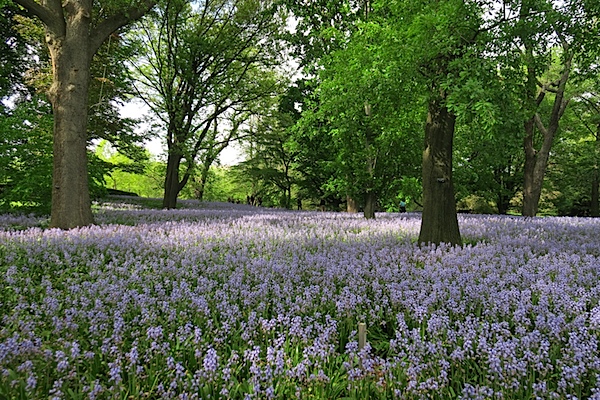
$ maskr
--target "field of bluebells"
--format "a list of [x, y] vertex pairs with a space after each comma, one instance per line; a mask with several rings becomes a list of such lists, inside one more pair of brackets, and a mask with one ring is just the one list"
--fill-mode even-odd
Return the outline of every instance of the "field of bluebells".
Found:
[[[581, 218], [537, 218], [461, 215], [459, 220], [465, 247], [419, 247], [416, 242], [420, 221], [419, 214], [380, 214], [370, 222], [360, 216], [342, 213], [271, 210], [241, 205], [186, 202], [182, 208], [168, 212], [115, 201], [97, 206], [95, 227], [66, 231], [43, 229], [45, 220], [30, 216], [0, 216], [0, 399], [425, 399], [600, 399], [600, 220]], [[367, 325], [367, 344], [359, 350], [357, 331], [359, 321]]]

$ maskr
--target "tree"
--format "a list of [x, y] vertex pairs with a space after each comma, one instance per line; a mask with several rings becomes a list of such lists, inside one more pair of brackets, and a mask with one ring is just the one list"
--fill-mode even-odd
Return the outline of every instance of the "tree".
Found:
[[65, 229], [88, 225], [93, 222], [89, 190], [87, 158], [87, 146], [88, 100], [91, 62], [94, 55], [107, 38], [118, 29], [140, 18], [154, 6], [157, 1], [151, 0], [142, 0], [131, 2], [105, 1], [100, 8], [94, 9], [92, 0], [68, 0], [63, 2], [56, 0], [43, 0], [39, 2], [32, 0], [14, 0], [15, 3], [23, 7], [29, 14], [38, 18], [45, 28], [45, 38], [52, 62], [53, 83], [47, 93], [53, 107], [53, 168], [51, 226]]
[[349, 37], [347, 43], [322, 59], [323, 70], [320, 74], [319, 97], [319, 107], [329, 129], [329, 136], [336, 147], [336, 180], [347, 199], [350, 211], [354, 202], [362, 207], [365, 218], [374, 218], [376, 209], [384, 193], [392, 191], [398, 192], [401, 180], [414, 174], [418, 158], [415, 151], [421, 139], [420, 124], [415, 123], [421, 111], [418, 103], [409, 108], [398, 109], [398, 103], [415, 101], [410, 93], [411, 85], [396, 85], [399, 78], [394, 60], [380, 44], [385, 40], [381, 37], [385, 30], [385, 23], [370, 20], [365, 22], [357, 22], [357, 29]]
[[457, 116], [456, 111], [464, 93], [460, 89], [470, 82], [477, 81], [478, 73], [465, 73], [487, 67], [481, 62], [485, 40], [484, 32], [488, 29], [482, 19], [485, 4], [474, 1], [450, 1], [442, 2], [430, 1], [409, 2], [405, 1], [395, 2], [391, 9], [395, 16], [393, 26], [395, 34], [390, 36], [392, 45], [399, 49], [403, 48], [398, 64], [404, 67], [403, 71], [420, 85], [427, 105], [427, 116], [425, 124], [425, 144], [422, 161], [423, 211], [419, 243], [441, 243], [460, 244], [461, 240], [457, 218], [453, 174], [453, 142]]
[[295, 155], [294, 167], [297, 174], [296, 181], [299, 193], [304, 200], [310, 200], [328, 209], [338, 209], [341, 203], [342, 193], [339, 189], [338, 171], [336, 166], [337, 146], [332, 139], [330, 130], [324, 113], [319, 104], [320, 98], [316, 95], [314, 85], [316, 81], [304, 78], [297, 81], [287, 89], [280, 100], [279, 111], [288, 115], [295, 122], [288, 130], [289, 137], [286, 145]]
[[291, 144], [291, 129], [294, 123], [293, 113], [281, 106], [285, 96], [271, 99], [266, 99], [257, 105], [261, 112], [253, 117], [253, 122], [249, 127], [249, 133], [244, 141], [246, 158], [236, 169], [255, 183], [250, 193], [251, 197], [260, 197], [272, 204], [291, 209], [292, 189], [296, 182], [297, 175], [295, 171], [296, 152]]
[[600, 97], [593, 80], [587, 80], [576, 86], [579, 93], [574, 96], [561, 122], [561, 129], [562, 133], [554, 148], [553, 160], [548, 167], [547, 179], [551, 188], [558, 192], [554, 202], [557, 212], [561, 215], [599, 216], [599, 193], [600, 137]]
[[219, 140], [211, 135], [220, 129], [214, 129], [214, 123], [227, 111], [273, 93], [276, 85], [268, 79], [257, 79], [261, 68], [272, 64], [277, 48], [273, 43], [274, 32], [278, 29], [280, 22], [270, 1], [237, 0], [202, 1], [194, 9], [184, 0], [168, 0], [160, 9], [155, 19], [141, 26], [139, 38], [148, 50], [148, 55], [140, 59], [136, 69], [139, 79], [139, 92], [166, 132], [167, 153], [167, 166], [163, 208], [175, 208], [178, 194], [187, 183], [192, 175], [200, 153]]
[[[525, 71], [522, 99], [525, 112], [523, 149], [525, 154], [523, 189], [523, 206], [522, 215], [527, 216], [536, 216], [544, 178], [548, 164], [552, 146], [559, 131], [560, 121], [566, 110], [570, 100], [568, 85], [576, 65], [582, 71], [592, 66], [590, 49], [598, 45], [597, 13], [587, 1], [575, 0], [561, 2], [548, 0], [521, 0], [516, 5], [516, 9], [511, 12], [517, 16], [514, 25], [508, 27], [505, 43], [511, 45], [509, 52], [520, 51], [522, 56], [507, 68]], [[545, 102], [551, 103], [546, 114], [541, 113]]]
[[250, 119], [253, 114], [251, 110], [234, 108], [229, 110], [221, 116], [216, 118], [213, 124], [212, 133], [199, 153], [199, 174], [197, 174], [194, 191], [195, 193], [195, 198], [201, 201], [204, 199], [204, 192], [209, 179], [210, 169], [223, 151], [227, 147], [233, 142], [240, 140], [243, 136], [242, 127]]
[[[492, 209], [485, 204], [494, 203], [499, 214], [506, 214], [511, 206], [511, 201], [522, 188], [523, 176], [522, 128], [523, 114], [520, 98], [520, 92], [510, 79], [497, 73], [497, 69], [493, 67], [494, 59], [484, 61], [491, 64], [488, 68], [476, 71], [487, 75], [468, 83], [461, 91], [468, 96], [460, 101], [463, 106], [455, 107], [457, 113], [462, 117], [458, 118], [455, 142], [455, 172], [457, 196], [458, 203], [475, 198], [484, 200], [483, 208]], [[485, 85], [478, 84], [477, 80], [486, 81]], [[472, 206], [468, 206], [469, 210], [477, 212]]]
[[[33, 94], [25, 98], [18, 97], [13, 100], [15, 104], [0, 113], [0, 131], [2, 135], [0, 139], [0, 203], [2, 208], [7, 210], [34, 211], [40, 213], [49, 214], [52, 206], [48, 200], [51, 196], [52, 188], [52, 133], [53, 121], [51, 107], [44, 95]], [[90, 184], [90, 194], [95, 198], [105, 195], [104, 184], [104, 175], [108, 166], [88, 150], [87, 154], [88, 170], [88, 176]]]

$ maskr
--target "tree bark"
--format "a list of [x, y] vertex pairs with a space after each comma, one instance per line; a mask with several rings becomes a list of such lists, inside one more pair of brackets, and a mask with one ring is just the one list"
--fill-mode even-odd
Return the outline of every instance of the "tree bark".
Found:
[[358, 205], [356, 201], [351, 197], [348, 195], [346, 196], [347, 204], [347, 212], [350, 213], [358, 213]]
[[[535, 128], [533, 118], [525, 122], [524, 127], [525, 131], [524, 146], [525, 158], [523, 184], [523, 196], [522, 215], [532, 217], [536, 215], [538, 210], [539, 200], [541, 196], [541, 185], [539, 173], [541, 165], [536, 161], [537, 153], [534, 147], [534, 142]], [[537, 169], [538, 172], [536, 176], [536, 164], [539, 165]]]
[[423, 208], [422, 219], [419, 237], [419, 242], [424, 244], [431, 243], [437, 244], [442, 243], [448, 243], [454, 245], [462, 243], [458, 223], [452, 173], [452, 162], [453, 140], [456, 116], [447, 109], [445, 102], [445, 93], [431, 99], [429, 103], [427, 120], [425, 128], [425, 148], [423, 152], [422, 172], [423, 182]]
[[[529, 108], [530, 115], [524, 123], [525, 134], [523, 143], [525, 155], [522, 216], [533, 217], [537, 214], [540, 200], [543, 182], [553, 141], [559, 126], [559, 122], [569, 101], [565, 96], [566, 86], [571, 70], [573, 55], [569, 49], [569, 45], [560, 33], [556, 32], [560, 40], [564, 59], [563, 69], [557, 81], [543, 85], [538, 81], [535, 63], [533, 40], [524, 31], [520, 36], [525, 46], [524, 56], [527, 70], [526, 80], [527, 100], [526, 108]], [[547, 126], [543, 123], [539, 114], [539, 108], [549, 91], [556, 93]], [[520, 14], [520, 20], [525, 20], [531, 11], [531, 2], [523, 2]], [[534, 146], [534, 141], [536, 129], [541, 133], [542, 143], [538, 151]], [[536, 86], [540, 86], [539, 91]]]
[[90, 57], [86, 47], [82, 47], [79, 36], [87, 33], [90, 24], [83, 21], [77, 25], [72, 23], [70, 34], [63, 38], [47, 33], [47, 39], [53, 66], [53, 83], [48, 93], [52, 104], [54, 121], [53, 168], [51, 226], [66, 229], [93, 224], [93, 218], [89, 193], [87, 158], [87, 112], [90, 66]]
[[177, 198], [182, 186], [179, 180], [179, 168], [183, 157], [174, 151], [170, 151], [167, 157], [167, 167], [165, 177], [165, 183], [163, 201], [162, 207], [165, 209], [175, 209], [177, 205]]
[[502, 194], [498, 194], [497, 199], [497, 205], [498, 213], [501, 215], [506, 215], [510, 204], [510, 200], [506, 195]]
[[365, 201], [364, 210], [363, 214], [366, 219], [374, 219], [375, 217], [375, 210], [376, 206], [377, 198], [376, 194], [372, 191], [368, 190], [365, 194]]
[[600, 175], [599, 167], [600, 143], [600, 125], [598, 123], [597, 128], [595, 146], [594, 163], [592, 181], [591, 195], [590, 214], [591, 216], [596, 217], [600, 216], [600, 201], [599, 197]]
[[70, 0], [66, 1], [50, 0], [38, 2], [31, 0], [13, 0], [42, 22], [45, 29], [45, 37], [52, 63], [53, 82], [48, 92], [49, 99], [52, 104], [54, 121], [52, 199], [50, 226], [65, 229], [89, 225], [93, 223], [89, 190], [87, 163], [87, 141], [88, 99], [91, 59], [98, 49], [108, 36], [120, 27], [142, 17], [156, 2], [152, 0], [147, 0], [134, 6], [128, 5], [115, 14], [101, 21], [92, 21], [93, 13], [91, 0]]
[[[523, 191], [523, 205], [522, 216], [532, 217], [537, 214], [545, 174], [548, 164], [551, 149], [554, 139], [559, 128], [559, 122], [567, 107], [568, 101], [565, 97], [566, 83], [570, 74], [571, 66], [570, 58], [564, 64], [564, 69], [557, 87], [554, 101], [547, 128], [543, 123], [540, 116], [537, 112], [528, 120], [524, 124], [525, 133], [524, 144], [525, 157]], [[542, 138], [542, 143], [540, 149], [536, 150], [534, 146], [534, 139], [536, 127], [540, 131]], [[544, 97], [542, 92], [538, 97], [538, 107]]]
[[211, 164], [206, 163], [206, 162], [203, 164], [199, 182], [198, 183], [198, 187], [196, 191], [196, 197], [199, 201], [203, 201], [203, 198], [210, 168], [212, 162], [211, 160]]

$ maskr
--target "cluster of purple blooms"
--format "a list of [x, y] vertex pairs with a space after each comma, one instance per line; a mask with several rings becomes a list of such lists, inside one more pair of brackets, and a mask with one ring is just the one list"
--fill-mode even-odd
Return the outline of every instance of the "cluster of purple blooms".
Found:
[[[238, 398], [249, 399], [354, 397], [359, 398], [565, 399], [600, 398], [600, 223], [586, 218], [532, 218], [460, 215], [464, 247], [418, 246], [419, 214], [378, 214], [376, 220], [366, 220], [356, 214], [270, 210], [242, 205], [191, 203], [183, 209], [168, 211], [102, 206], [96, 214], [97, 225], [68, 231], [34, 228], [15, 230], [14, 226], [34, 226], [33, 217], [7, 223], [0, 232], [0, 398], [179, 398]], [[356, 327], [359, 322], [367, 323], [367, 344], [359, 349]]]

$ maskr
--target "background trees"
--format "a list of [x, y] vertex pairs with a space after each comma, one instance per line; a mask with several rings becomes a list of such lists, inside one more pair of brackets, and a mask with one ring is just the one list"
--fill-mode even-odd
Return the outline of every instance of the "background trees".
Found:
[[240, 111], [259, 98], [271, 95], [275, 88], [274, 81], [264, 78], [259, 71], [274, 62], [275, 52], [274, 34], [281, 25], [271, 1], [238, 0], [234, 1], [201, 1], [194, 4], [181, 0], [167, 0], [157, 11], [153, 18], [141, 25], [137, 36], [147, 50], [146, 54], [136, 61], [138, 92], [166, 132], [167, 162], [163, 208], [174, 208], [179, 193], [191, 177], [202, 152], [207, 169], [216, 156], [215, 145], [225, 140], [220, 138], [219, 118], [226, 113], [233, 112], [240, 117]]
[[[148, 155], [138, 144], [149, 137], [147, 130], [136, 129], [137, 121], [119, 116], [119, 106], [133, 96], [143, 98], [154, 121], [154, 132], [162, 137], [168, 150], [164, 160], [147, 165], [163, 173], [160, 184], [145, 182], [162, 191], [162, 206], [174, 208], [179, 196], [213, 199], [263, 197], [264, 204], [293, 208], [300, 198], [305, 208], [361, 210], [368, 219], [378, 210], [396, 210], [400, 200], [410, 198], [409, 209], [423, 210], [421, 243], [460, 243], [455, 201], [463, 211], [510, 212], [598, 215], [598, 202], [598, 5], [588, 0], [529, 0], [490, 2], [481, 0], [409, 1], [272, 1], [237, 0], [202, 1], [166, 0], [130, 33], [116, 31], [120, 25], [136, 19], [153, 6], [151, 1], [135, 3], [140, 10], [117, 17], [128, 5], [112, 2], [96, 9], [86, 2], [10, 1], [0, 20], [2, 72], [0, 87], [3, 102], [2, 139], [3, 168], [1, 201], [4, 207], [28, 204], [43, 211], [49, 191], [54, 191], [53, 225], [67, 227], [89, 223], [89, 182], [102, 183], [103, 173], [118, 166], [140, 174]], [[243, 140], [246, 160], [234, 169], [219, 166], [219, 154], [231, 143]], [[89, 149], [99, 140], [106, 140], [130, 161], [114, 163], [120, 156], [111, 156], [111, 164], [100, 162]], [[54, 184], [47, 179], [29, 179], [45, 170], [51, 159], [54, 164]], [[303, 70], [301, 76], [288, 77], [289, 57]], [[113, 174], [109, 185], [116, 187], [134, 178]], [[64, 186], [73, 184], [77, 199], [63, 199]], [[40, 19], [44, 24], [34, 24], [21, 13]], [[49, 90], [51, 102], [40, 94]], [[46, 146], [54, 145], [54, 158]], [[47, 134], [51, 123], [54, 135]]]

